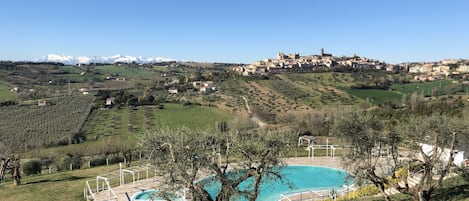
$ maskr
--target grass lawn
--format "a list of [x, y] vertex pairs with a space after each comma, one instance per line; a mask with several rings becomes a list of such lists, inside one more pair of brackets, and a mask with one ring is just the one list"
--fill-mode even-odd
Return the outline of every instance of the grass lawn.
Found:
[[430, 82], [415, 83], [397, 84], [393, 84], [391, 87], [392, 90], [397, 91], [403, 94], [407, 94], [409, 95], [413, 93], [414, 92], [420, 93], [424, 93], [426, 95], [431, 95], [432, 90], [436, 89], [440, 89], [445, 90], [448, 86], [452, 85], [456, 85], [458, 84], [453, 84], [452, 81], [448, 80], [444, 80], [440, 81]]
[[376, 104], [380, 104], [388, 100], [396, 102], [400, 102], [401, 100], [402, 95], [399, 93], [391, 91], [386, 90], [374, 89], [354, 89], [343, 87], [339, 89], [341, 89], [363, 100], [367, 100], [368, 99], [371, 103]]
[[179, 104], [164, 104], [164, 109], [154, 110], [156, 125], [163, 126], [167, 126], [171, 128], [185, 126], [192, 129], [197, 129], [216, 128], [218, 122], [227, 121], [233, 118], [232, 114], [228, 112], [214, 107], [210, 107], [190, 105], [186, 106]]
[[118, 165], [113, 165], [108, 167], [104, 166], [93, 168], [56, 173], [32, 176], [24, 176], [22, 180], [22, 185], [14, 187], [11, 181], [9, 181], [0, 185], [0, 197], [2, 201], [16, 201], [20, 200], [37, 201], [63, 201], [84, 200], [83, 195], [83, 190], [85, 186], [85, 181], [93, 179], [98, 175], [117, 170], [119, 169]]
[[0, 102], [10, 100], [16, 100], [18, 98], [18, 94], [10, 91], [11, 87], [8, 85], [4, 83], [0, 82]]
[[429, 95], [429, 96], [433, 95], [433, 90], [438, 90], [440, 95], [446, 94], [447, 95], [454, 94], [454, 88], [461, 84], [455, 84], [448, 80], [441, 81], [431, 82], [413, 83], [399, 84], [394, 84], [389, 88], [392, 90], [368, 89], [352, 89], [348, 87], [337, 87], [363, 100], [368, 100], [374, 104], [380, 104], [387, 100], [395, 102], [402, 102], [402, 95], [406, 94], [408, 99], [410, 98], [411, 94], [415, 92], [419, 94]]

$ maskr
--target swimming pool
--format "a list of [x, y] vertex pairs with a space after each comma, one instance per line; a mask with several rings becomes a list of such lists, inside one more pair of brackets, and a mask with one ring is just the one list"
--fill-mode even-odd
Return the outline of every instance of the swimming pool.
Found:
[[[344, 184], [349, 185], [351, 181], [346, 182], [347, 172], [338, 169], [319, 166], [286, 166], [281, 168], [280, 173], [284, 179], [282, 180], [275, 180], [266, 182], [263, 180], [257, 200], [260, 201], [270, 201], [279, 200], [282, 194], [293, 192], [298, 192], [319, 189], [340, 189]], [[205, 188], [209, 193], [213, 199], [220, 191], [221, 186], [220, 182], [216, 181], [209, 177], [198, 182], [205, 182]], [[138, 193], [132, 196], [132, 201], [144, 201], [151, 200], [151, 196], [159, 191], [154, 190], [146, 190]], [[253, 180], [251, 178], [240, 184], [240, 190], [246, 190], [253, 189]], [[242, 201], [247, 200], [246, 198], [239, 198], [232, 201]], [[164, 199], [158, 198], [153, 198], [158, 201], [159, 201]]]
[[[151, 190], [147, 190], [140, 192], [137, 193], [132, 196], [131, 201], [166, 201], [166, 200], [158, 196], [155, 196], [159, 191], [152, 189]], [[176, 201], [181, 201], [185, 199], [179, 198], [175, 198], [177, 199], [172, 199]]]
[[[323, 189], [340, 189], [345, 184], [349, 185], [351, 182], [346, 183], [347, 172], [337, 169], [318, 166], [285, 166], [280, 170], [280, 174], [284, 177], [283, 181], [279, 180], [270, 181], [262, 183], [260, 189], [260, 193], [257, 200], [264, 201], [279, 200], [282, 194], [293, 192], [299, 192], [308, 190]], [[212, 198], [213, 198], [220, 192], [221, 184], [217, 181], [209, 180], [205, 185], [205, 189], [209, 192]], [[240, 184], [240, 190], [246, 190], [253, 189], [253, 179], [248, 179], [248, 180]], [[244, 198], [239, 198], [238, 201], [247, 200]]]

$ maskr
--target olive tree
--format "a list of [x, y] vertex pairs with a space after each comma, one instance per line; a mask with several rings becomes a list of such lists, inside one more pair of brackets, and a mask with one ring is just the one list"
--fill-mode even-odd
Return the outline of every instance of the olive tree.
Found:
[[0, 184], [3, 183], [4, 178], [6, 173], [10, 172], [11, 173], [14, 185], [20, 185], [21, 183], [20, 164], [20, 157], [15, 155], [15, 156], [4, 158], [0, 158]]
[[[430, 116], [411, 116], [398, 122], [393, 120], [383, 120], [380, 116], [365, 112], [352, 112], [336, 119], [334, 126], [334, 134], [345, 141], [350, 149], [342, 159], [345, 167], [355, 177], [355, 181], [359, 183], [366, 181], [370, 182], [378, 188], [386, 200], [390, 200], [390, 196], [386, 193], [385, 188], [393, 188], [402, 193], [412, 195], [414, 200], [430, 200], [432, 192], [442, 184], [443, 179], [448, 173], [456, 155], [458, 144], [464, 141], [467, 143], [468, 129], [467, 119], [461, 117], [452, 117], [441, 114], [434, 114]], [[418, 160], [423, 164], [421, 170], [414, 172], [410, 175], [406, 172], [402, 173], [411, 160]], [[408, 177], [418, 175], [418, 182], [414, 187], [409, 184]], [[398, 146], [406, 147], [408, 153], [406, 158], [399, 158], [399, 155], [406, 155], [399, 152]]]
[[377, 116], [369, 113], [361, 112], [351, 112], [337, 118], [333, 126], [333, 133], [339, 138], [344, 140], [350, 150], [346, 152], [342, 160], [344, 166], [354, 177], [356, 183], [361, 184], [368, 181], [375, 185], [383, 195], [386, 200], [390, 200], [390, 196], [384, 192], [387, 185], [391, 184], [390, 176], [396, 178], [395, 171], [401, 165], [398, 159], [398, 151], [397, 147], [401, 139], [394, 130], [389, 127]]
[[[159, 128], [153, 131], [147, 132], [141, 137], [139, 144], [141, 149], [149, 154], [151, 160], [164, 175], [162, 190], [166, 192], [176, 192], [182, 189], [188, 189], [193, 200], [228, 200], [241, 196], [253, 201], [257, 198], [261, 183], [269, 179], [282, 179], [279, 171], [282, 165], [281, 156], [286, 152], [289, 145], [294, 143], [296, 139], [296, 134], [284, 129], [267, 130], [256, 132], [241, 132], [234, 130], [222, 133], [207, 130], [197, 131], [186, 128], [171, 129], [167, 128]], [[216, 181], [221, 186], [218, 194], [211, 196], [204, 186], [210, 181]], [[240, 183], [252, 177], [253, 183], [248, 189], [240, 188]], [[211, 179], [199, 180], [212, 174]], [[171, 199], [171, 196], [166, 196], [166, 199]]]
[[398, 186], [398, 190], [403, 193], [413, 195], [414, 200], [430, 200], [431, 195], [435, 189], [442, 185], [443, 178], [448, 174], [450, 169], [453, 165], [455, 156], [459, 145], [468, 142], [467, 140], [469, 133], [467, 119], [464, 119], [465, 114], [460, 117], [451, 117], [440, 114], [434, 114], [429, 116], [409, 118], [406, 123], [402, 124], [399, 130], [401, 134], [410, 144], [411, 151], [418, 153], [412, 157], [421, 160], [423, 164], [419, 182], [415, 187], [411, 188], [407, 185], [403, 186]]

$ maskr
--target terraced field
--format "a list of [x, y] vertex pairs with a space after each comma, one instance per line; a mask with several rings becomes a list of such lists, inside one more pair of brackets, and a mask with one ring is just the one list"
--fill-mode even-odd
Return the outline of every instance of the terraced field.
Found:
[[[315, 74], [318, 75], [314, 78], [310, 77], [312, 74], [290, 74], [278, 75], [279, 78], [288, 83], [292, 88], [297, 89], [303, 90], [303, 93], [307, 95], [302, 100], [304, 104], [314, 108], [319, 108], [325, 105], [330, 105], [337, 104], [346, 105], [355, 104], [357, 101], [355, 97], [341, 90], [336, 87], [341, 83], [345, 84], [346, 82], [340, 79], [340, 77], [333, 79], [336, 81], [331, 81], [331, 73], [324, 73], [322, 74]], [[321, 82], [321, 80], [327, 79], [323, 77], [327, 77], [328, 82]]]
[[168, 104], [164, 104], [164, 109], [154, 106], [148, 106], [133, 108], [109, 109], [99, 109], [87, 126], [85, 134], [88, 141], [124, 141], [128, 144], [135, 144], [138, 136], [144, 132], [149, 131], [159, 126], [178, 127], [185, 126], [192, 129], [197, 129], [216, 128], [216, 122], [227, 121], [233, 118], [232, 114], [226, 111], [213, 107], [198, 106], [192, 105], [186, 106], [179, 104]]
[[94, 100], [94, 96], [81, 96], [62, 97], [50, 100], [46, 106], [28, 105], [19, 105], [4, 107], [0, 107], [0, 144], [12, 150], [18, 150], [25, 151], [34, 148], [57, 145], [76, 143], [82, 141], [81, 131], [83, 125], [91, 110], [91, 104]]
[[[248, 98], [254, 110], [268, 114], [281, 113], [292, 111], [309, 110], [309, 107], [303, 105], [300, 101], [290, 98], [279, 92], [266, 86], [273, 83], [267, 80], [262, 81], [256, 82], [252, 81], [247, 83], [249, 87], [248, 94]], [[281, 87], [276, 85], [274, 86]]]

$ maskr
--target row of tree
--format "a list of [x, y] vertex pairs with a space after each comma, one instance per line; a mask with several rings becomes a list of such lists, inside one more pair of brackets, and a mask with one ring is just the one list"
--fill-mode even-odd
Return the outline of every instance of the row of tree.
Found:
[[[224, 133], [204, 131], [195, 131], [184, 128], [171, 129], [167, 128], [160, 128], [154, 131], [145, 133], [139, 144], [147, 153], [155, 164], [165, 177], [162, 181], [164, 185], [161, 192], [176, 192], [182, 189], [189, 189], [192, 200], [199, 201], [213, 200], [224, 201], [242, 197], [248, 200], [256, 200], [261, 182], [271, 179], [281, 179], [280, 169], [272, 167], [282, 165], [280, 158], [286, 154], [290, 145], [294, 145], [298, 134], [285, 129], [275, 129], [262, 132], [242, 132], [231, 130]], [[212, 196], [205, 188], [206, 182], [219, 182], [221, 186], [220, 192]], [[253, 188], [245, 191], [238, 186], [249, 178], [253, 179]], [[213, 176], [201, 182], [196, 181], [209, 175]], [[171, 201], [165, 194], [161, 195]]]
[[[370, 183], [378, 188], [387, 201], [391, 198], [384, 192], [388, 188], [393, 188], [403, 193], [412, 195], [415, 200], [429, 200], [434, 190], [441, 186], [443, 179], [453, 166], [454, 158], [458, 149], [469, 142], [469, 124], [467, 124], [467, 110], [461, 112], [457, 115], [450, 113], [436, 113], [429, 115], [410, 115], [406, 118], [393, 119], [386, 115], [381, 114], [381, 110], [369, 111], [336, 112], [332, 115], [319, 115], [324, 121], [312, 122], [324, 129], [326, 135], [332, 135], [345, 142], [345, 153], [341, 158], [345, 169], [353, 175], [356, 184]], [[265, 180], [284, 179], [279, 173], [280, 169], [271, 167], [282, 167], [282, 157], [286, 157], [295, 144], [299, 133], [304, 133], [305, 128], [258, 130], [242, 130], [231, 128], [225, 123], [220, 131], [195, 131], [184, 128], [160, 128], [146, 133], [140, 140], [140, 146], [164, 175], [164, 192], [175, 192], [181, 189], [189, 189], [193, 200], [229, 200], [234, 198], [243, 197], [248, 200], [256, 200], [261, 183]], [[206, 183], [216, 181], [221, 184], [220, 192], [215, 195], [209, 193], [205, 188]], [[420, 179], [416, 186], [411, 186], [406, 179], [416, 172], [420, 173]], [[248, 192], [239, 188], [239, 184], [249, 178], [254, 182]], [[425, 151], [421, 144], [433, 145], [431, 152]], [[417, 167], [410, 167], [418, 158]], [[209, 175], [214, 175], [208, 179], [197, 181]], [[305, 122], [300, 126], [307, 127], [310, 122]]]

